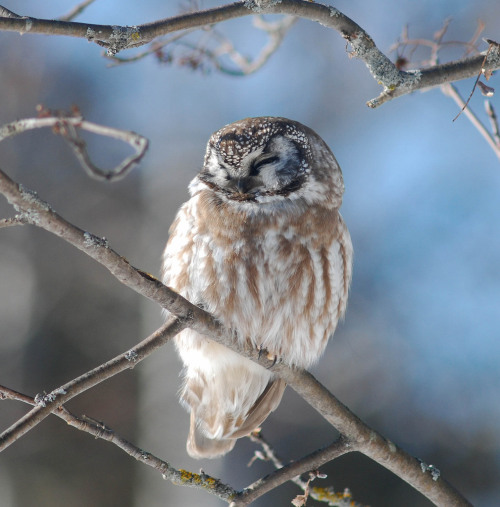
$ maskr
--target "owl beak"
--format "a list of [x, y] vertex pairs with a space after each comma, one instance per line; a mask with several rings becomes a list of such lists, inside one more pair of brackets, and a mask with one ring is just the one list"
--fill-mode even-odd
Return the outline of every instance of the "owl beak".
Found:
[[236, 189], [239, 193], [244, 194], [246, 194], [247, 193], [249, 189], [248, 182], [245, 178], [239, 178], [236, 182]]

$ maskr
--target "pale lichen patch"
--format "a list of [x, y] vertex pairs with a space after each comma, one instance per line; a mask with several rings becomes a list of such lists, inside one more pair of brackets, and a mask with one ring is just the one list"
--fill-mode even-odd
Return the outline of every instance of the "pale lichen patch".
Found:
[[141, 38], [140, 31], [139, 27], [135, 26], [113, 26], [111, 35], [109, 36], [108, 43], [108, 47], [107, 52], [108, 56], [114, 56], [120, 51], [130, 46], [132, 42], [137, 43]]
[[340, 17], [341, 15], [340, 11], [332, 6], [329, 6], [329, 11], [330, 17]]
[[257, 13], [261, 13], [265, 11], [265, 8], [281, 3], [282, 0], [244, 0], [244, 6], [249, 9]]
[[441, 474], [440, 470], [438, 469], [433, 465], [432, 464], [428, 465], [425, 462], [421, 461], [420, 462], [421, 469], [423, 473], [430, 472], [433, 481], [437, 481], [439, 478]]
[[101, 238], [98, 237], [93, 234], [88, 232], [84, 232], [83, 237], [84, 235], [84, 246], [87, 248], [95, 248], [102, 247], [106, 248], [108, 247], [108, 243], [106, 238], [105, 237]]

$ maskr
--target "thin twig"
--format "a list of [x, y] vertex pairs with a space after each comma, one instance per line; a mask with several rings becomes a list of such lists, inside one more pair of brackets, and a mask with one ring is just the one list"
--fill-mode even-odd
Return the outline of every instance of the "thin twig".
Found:
[[81, 2], [81, 3], [77, 5], [69, 12], [67, 14], [60, 17], [59, 18], [60, 21], [70, 21], [80, 14], [91, 4], [96, 0], [85, 0]]
[[[467, 101], [463, 100], [455, 86], [450, 82], [443, 83], [440, 88], [443, 94], [452, 98], [459, 107], [460, 110], [453, 120], [454, 122], [463, 112], [472, 124], [485, 139], [498, 157], [500, 159], [500, 137], [498, 134], [498, 122], [493, 118], [496, 118], [495, 113], [488, 101], [485, 102], [486, 111], [490, 119], [493, 131], [492, 135], [480, 120], [468, 106], [470, 100], [475, 90], [478, 85], [485, 89], [486, 93], [493, 92], [490, 88], [478, 81], [483, 73], [488, 79], [489, 74], [485, 69], [485, 63], [489, 56], [491, 51], [498, 51], [498, 44], [491, 40], [487, 40], [489, 46], [477, 75], [474, 85]], [[443, 38], [447, 30], [450, 20], [446, 20], [440, 30], [436, 32], [434, 40], [418, 39], [409, 39], [407, 28], [404, 27], [400, 41], [392, 47], [392, 50], [398, 50], [410, 46], [416, 47], [421, 46], [426, 46], [431, 49], [430, 64], [435, 66], [439, 59], [439, 53], [445, 44]], [[468, 43], [460, 43], [468, 49], [468, 52], [475, 49], [475, 45], [484, 27], [484, 23], [479, 22], [476, 30], [471, 39]]]
[[[265, 439], [259, 430], [248, 435], [250, 439], [261, 446], [262, 451], [256, 451], [254, 457], [249, 465], [256, 459], [271, 461], [278, 470], [275, 474], [272, 474], [248, 487], [238, 496], [238, 500], [245, 501], [254, 501], [256, 492], [261, 493], [260, 489], [268, 488], [272, 489], [286, 480], [290, 480], [300, 487], [304, 492], [308, 489], [308, 495], [320, 502], [326, 502], [330, 505], [340, 505], [333, 502], [344, 502], [349, 499], [349, 505], [353, 507], [361, 507], [361, 505], [353, 501], [349, 491], [336, 492], [330, 487], [318, 487], [310, 488], [309, 481], [304, 481], [300, 476], [305, 473], [316, 470], [322, 465], [352, 451], [350, 444], [345, 438], [341, 437], [329, 446], [291, 463], [288, 467], [284, 467], [282, 460], [277, 454], [269, 442]], [[317, 473], [312, 473], [316, 477], [327, 478]], [[234, 505], [239, 505], [235, 499]]]
[[0, 221], [0, 228], [5, 228], [15, 226], [23, 225], [27, 224], [27, 219], [24, 217], [20, 216], [16, 216], [14, 217], [2, 219]]
[[498, 118], [495, 110], [490, 100], [485, 100], [485, 109], [490, 121], [491, 126], [492, 130], [492, 135], [496, 145], [500, 150], [500, 132]]
[[490, 52], [494, 46], [491, 43], [484, 57], [484, 60], [482, 66], [481, 64], [481, 71], [479, 72], [475, 81], [472, 89], [468, 98], [464, 103], [464, 104], [459, 112], [455, 117], [453, 120], [453, 123], [462, 113], [467, 107], [473, 95], [478, 84], [478, 83], [483, 71], [482, 71], [485, 67], [485, 63], [488, 57]]
[[[268, 42], [254, 58], [245, 57], [237, 50], [231, 40], [215, 29], [213, 26], [203, 32], [204, 39], [209, 39], [204, 43], [181, 40], [195, 30], [188, 30], [162, 41], [153, 42], [147, 50], [130, 57], [124, 57], [115, 55], [107, 56], [115, 65], [134, 62], [153, 54], [157, 56], [161, 63], [178, 63], [186, 66], [188, 61], [190, 67], [204, 69], [204, 60], [209, 61], [215, 69], [222, 73], [234, 76], [246, 76], [256, 72], [265, 65], [271, 56], [276, 52], [283, 41], [288, 31], [296, 22], [298, 18], [291, 16], [285, 16], [276, 22], [269, 22], [261, 16], [255, 16], [253, 22], [255, 27], [267, 33], [268, 37]], [[177, 47], [188, 47], [193, 53], [185, 57], [174, 56]], [[227, 66], [222, 59], [225, 55], [234, 63], [236, 67]], [[174, 51], [164, 54], [163, 49], [169, 44], [174, 44]], [[216, 45], [213, 49], [207, 46], [214, 46], [212, 41], [216, 41]]]
[[0, 6], [0, 17], [11, 18], [21, 18], [23, 17], [6, 8], [2, 6]]
[[[176, 469], [167, 462], [136, 446], [124, 438], [116, 434], [113, 430], [102, 423], [98, 423], [87, 417], [79, 418], [63, 406], [59, 406], [52, 413], [62, 419], [69, 425], [78, 430], [88, 433], [96, 438], [102, 439], [113, 444], [138, 461], [159, 471], [164, 479], [170, 481], [176, 485], [192, 487], [210, 492], [221, 499], [229, 502], [236, 496], [237, 492], [229, 486], [224, 484], [219, 480], [204, 473], [200, 474], [181, 469]], [[4, 386], [0, 386], [0, 399], [9, 399], [23, 402], [33, 406], [38, 405], [34, 399]]]
[[[218, 70], [231, 75], [246, 76], [256, 72], [264, 66], [272, 55], [277, 51], [291, 27], [297, 22], [298, 18], [293, 16], [285, 16], [280, 20], [273, 22], [266, 21], [262, 16], [255, 16], [253, 22], [254, 26], [259, 29], [266, 32], [268, 36], [268, 42], [256, 57], [251, 60], [245, 57], [237, 50], [229, 39], [214, 30], [214, 35], [219, 38], [220, 46], [212, 53], [207, 53], [213, 60], [215, 65]], [[239, 71], [227, 68], [219, 58], [226, 54], [233, 62], [238, 67]]]
[[493, 150], [497, 157], [500, 159], [500, 145], [494, 136], [490, 133], [479, 119], [470, 108], [466, 107], [468, 105], [461, 96], [455, 86], [451, 83], [448, 83], [441, 86], [441, 89], [445, 95], [451, 97], [460, 108], [472, 124], [486, 141]]

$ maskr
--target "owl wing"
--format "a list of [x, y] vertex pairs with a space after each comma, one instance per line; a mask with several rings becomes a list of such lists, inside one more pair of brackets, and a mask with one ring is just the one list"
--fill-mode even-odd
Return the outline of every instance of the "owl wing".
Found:
[[189, 299], [188, 291], [189, 281], [189, 267], [192, 263], [194, 238], [194, 220], [189, 201], [180, 208], [176, 218], [169, 229], [169, 238], [163, 255], [162, 276], [163, 282], [178, 292], [185, 297]]
[[247, 435], [260, 426], [272, 411], [273, 411], [278, 407], [286, 387], [286, 383], [282, 379], [276, 378], [269, 382], [267, 386], [247, 414], [246, 418], [242, 425], [235, 429], [231, 436], [233, 438], [239, 438]]

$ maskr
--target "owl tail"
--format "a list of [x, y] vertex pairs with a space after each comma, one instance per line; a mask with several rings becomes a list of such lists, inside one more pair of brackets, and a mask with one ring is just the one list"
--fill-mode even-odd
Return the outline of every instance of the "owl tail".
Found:
[[201, 429], [197, 426], [194, 412], [191, 412], [190, 423], [190, 430], [186, 446], [188, 454], [193, 458], [197, 459], [208, 458], [215, 458], [223, 455], [232, 450], [236, 442], [236, 439], [214, 439], [207, 437]]
[[239, 417], [235, 419], [234, 414], [228, 413], [222, 414], [218, 412], [218, 418], [223, 418], [224, 434], [219, 438], [210, 438], [207, 428], [207, 414], [202, 406], [191, 407], [190, 430], [187, 445], [187, 453], [194, 458], [213, 458], [221, 456], [232, 450], [238, 438], [246, 436], [261, 425], [271, 412], [275, 410], [279, 404], [286, 386], [284, 381], [275, 378], [269, 381], [264, 391], [260, 394], [244, 417]]

